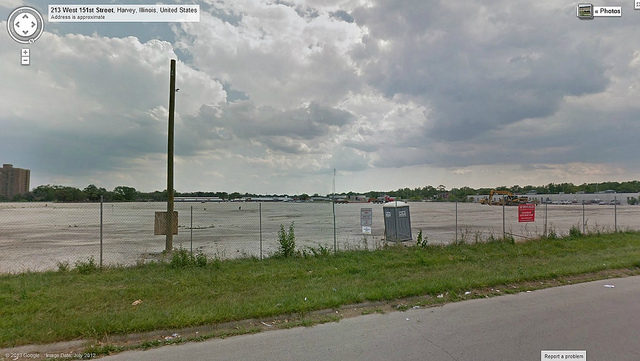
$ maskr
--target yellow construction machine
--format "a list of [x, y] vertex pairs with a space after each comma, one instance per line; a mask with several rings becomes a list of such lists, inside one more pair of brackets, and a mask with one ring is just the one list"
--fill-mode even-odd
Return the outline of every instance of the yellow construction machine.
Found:
[[[528, 198], [523, 196], [515, 196], [512, 192], [504, 190], [491, 190], [488, 198], [481, 199], [480, 202], [481, 204], [496, 205], [503, 205], [512, 206], [521, 204], [530, 203]], [[494, 195], [502, 195], [504, 196], [495, 200], [493, 199]]]

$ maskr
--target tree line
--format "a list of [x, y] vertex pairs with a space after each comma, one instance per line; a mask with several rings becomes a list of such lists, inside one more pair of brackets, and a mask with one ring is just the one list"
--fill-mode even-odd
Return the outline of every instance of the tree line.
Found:
[[[18, 195], [12, 199], [8, 199], [0, 197], [0, 201], [28, 201], [51, 202], [99, 202], [102, 196], [105, 202], [158, 201], [167, 201], [167, 191], [141, 192], [132, 187], [124, 186], [118, 186], [110, 190], [92, 184], [82, 189], [68, 186], [56, 185], [42, 185], [35, 188], [30, 192]], [[476, 195], [488, 194], [492, 188], [478, 188], [464, 187], [447, 189], [443, 184], [436, 187], [428, 185], [424, 187], [406, 188], [390, 191], [370, 191], [363, 194], [370, 198], [375, 198], [386, 195], [400, 199], [411, 200], [454, 201], [466, 202], [469, 196]], [[499, 190], [507, 190], [517, 194], [523, 194], [534, 192], [541, 194], [574, 193], [580, 192], [589, 193], [594, 193], [606, 191], [613, 191], [617, 193], [640, 193], [640, 181], [629, 181], [625, 182], [615, 182], [585, 183], [577, 186], [571, 183], [551, 183], [541, 186], [523, 186], [515, 185], [510, 187], [504, 186], [493, 188]], [[270, 194], [262, 195], [249, 193], [231, 192], [175, 192], [175, 197], [218, 197], [224, 200], [232, 200], [247, 197], [288, 197], [299, 200], [307, 200], [313, 197], [319, 197], [318, 193], [311, 196], [305, 193], [293, 195], [283, 194]], [[354, 192], [336, 193], [336, 196], [345, 196], [361, 194]], [[324, 197], [330, 197], [330, 193]]]
[[[584, 183], [580, 185], [575, 185], [571, 183], [550, 183], [546, 185], [536, 186], [530, 185], [524, 186], [514, 185], [510, 187], [504, 186], [493, 188], [476, 188], [466, 187], [446, 189], [445, 185], [439, 185], [438, 187], [428, 186], [411, 189], [405, 188], [385, 193], [391, 196], [411, 200], [421, 200], [426, 199], [440, 201], [467, 201], [469, 196], [478, 195], [489, 194], [492, 189], [499, 190], [506, 190], [516, 194], [525, 194], [534, 192], [538, 194], [557, 194], [561, 193], [570, 194], [574, 194], [579, 192], [588, 193], [595, 193], [607, 191], [613, 191], [617, 193], [640, 193], [640, 181], [627, 181], [625, 182], [614, 182]], [[382, 192], [371, 192], [370, 194]]]
[[[141, 192], [132, 187], [124, 186], [117, 186], [112, 191], [92, 184], [82, 189], [70, 186], [54, 185], [40, 185], [29, 192], [17, 195], [11, 199], [0, 196], [0, 201], [12, 201], [16, 202], [25, 201], [48, 202], [99, 202], [101, 198], [106, 202], [158, 201], [167, 201], [167, 191]], [[244, 197], [257, 197], [261, 195], [235, 192], [231, 193], [223, 192], [174, 192], [175, 197], [218, 197], [225, 200], [231, 200]], [[273, 194], [265, 196], [286, 196]]]

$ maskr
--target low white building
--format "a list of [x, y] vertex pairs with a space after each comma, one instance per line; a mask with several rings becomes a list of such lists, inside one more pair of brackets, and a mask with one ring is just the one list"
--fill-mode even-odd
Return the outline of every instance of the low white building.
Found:
[[[583, 202], [586, 204], [612, 204], [617, 201], [620, 205], [627, 205], [630, 198], [635, 198], [637, 201], [640, 196], [640, 193], [622, 193], [601, 192], [597, 193], [553, 194], [521, 194], [516, 196], [528, 197], [531, 202], [536, 201], [540, 203], [559, 204], [582, 204]], [[473, 202], [478, 202], [484, 198], [488, 198], [488, 195], [474, 195], [467, 197], [473, 200]], [[501, 197], [501, 195], [495, 195], [494, 199]]]

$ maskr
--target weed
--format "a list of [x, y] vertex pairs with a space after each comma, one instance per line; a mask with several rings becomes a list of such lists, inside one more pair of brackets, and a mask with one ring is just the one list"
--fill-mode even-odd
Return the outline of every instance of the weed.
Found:
[[280, 230], [278, 233], [278, 241], [280, 245], [279, 255], [283, 257], [292, 257], [295, 253], [295, 244], [294, 223], [292, 222], [289, 227], [288, 233], [285, 230], [284, 225], [280, 224]]
[[199, 267], [204, 267], [206, 266], [208, 261], [206, 256], [204, 253], [198, 252], [200, 253], [196, 253], [195, 258], [195, 265]]
[[482, 242], [482, 235], [481, 231], [476, 231], [474, 234], [474, 244], [477, 244]]
[[428, 244], [427, 236], [423, 236], [423, 233], [421, 229], [420, 230], [417, 237], [417, 242], [416, 244], [418, 247], [425, 248], [429, 245]]
[[306, 258], [313, 257], [325, 257], [331, 255], [331, 252], [328, 247], [325, 247], [321, 245], [320, 244], [317, 248], [311, 247], [307, 247], [301, 251], [301, 255]]
[[77, 261], [75, 264], [75, 269], [81, 274], [88, 274], [96, 271], [98, 268], [95, 262], [94, 256], [90, 256], [87, 261]]
[[316, 249], [313, 249], [314, 255], [319, 256], [328, 256], [332, 253], [329, 247], [325, 247], [321, 245]]
[[69, 262], [65, 261], [63, 262], [57, 262], [58, 273], [59, 272], [65, 272], [69, 271], [70, 267]]
[[174, 251], [170, 263], [170, 267], [175, 268], [185, 268], [194, 266], [201, 267], [205, 267], [208, 262], [207, 256], [200, 252], [198, 252], [195, 256], [185, 249], [181, 248]]
[[515, 244], [515, 240], [512, 234], [508, 234], [504, 237], [503, 241], [513, 244]]
[[176, 251], [173, 252], [172, 257], [170, 262], [170, 266], [173, 268], [184, 268], [190, 265], [191, 265], [191, 257], [190, 253], [186, 250], [182, 248], [181, 248]]
[[576, 238], [582, 236], [582, 234], [580, 230], [577, 226], [573, 225], [574, 226], [571, 226], [569, 233], [569, 237], [574, 238]]
[[468, 227], [465, 227], [460, 230], [458, 240], [460, 244], [466, 244], [469, 237], [470, 231]]

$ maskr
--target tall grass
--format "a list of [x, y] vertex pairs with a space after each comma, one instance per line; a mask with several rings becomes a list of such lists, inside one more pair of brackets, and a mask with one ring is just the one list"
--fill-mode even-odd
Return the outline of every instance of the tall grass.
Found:
[[[276, 257], [263, 260], [251, 259], [201, 261], [185, 252], [176, 252], [170, 262], [145, 264], [129, 268], [120, 267], [106, 268], [99, 272], [84, 272], [85, 266], [69, 271], [0, 275], [0, 347], [34, 343], [42, 343], [86, 337], [90, 338], [167, 328], [185, 327], [251, 318], [257, 318], [329, 308], [366, 301], [388, 300], [416, 295], [460, 294], [471, 289], [601, 271], [607, 269], [638, 267], [640, 256], [640, 233], [597, 234], [515, 243], [497, 241], [485, 243], [418, 247], [388, 247], [374, 251], [357, 250], [341, 252], [334, 255], [327, 251], [307, 252], [305, 257]], [[131, 305], [135, 300], [143, 300], [138, 305]]]

